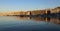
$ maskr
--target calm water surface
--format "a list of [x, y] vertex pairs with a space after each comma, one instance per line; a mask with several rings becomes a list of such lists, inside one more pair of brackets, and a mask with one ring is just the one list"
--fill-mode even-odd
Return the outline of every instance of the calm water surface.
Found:
[[33, 18], [25, 17], [19, 17], [7, 16], [0, 16], [0, 31], [60, 31], [60, 19], [58, 18], [41, 18], [37, 17]]

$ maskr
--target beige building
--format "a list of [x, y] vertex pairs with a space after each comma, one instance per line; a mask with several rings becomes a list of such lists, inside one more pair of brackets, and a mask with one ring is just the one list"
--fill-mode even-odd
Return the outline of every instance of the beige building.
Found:
[[25, 11], [25, 15], [30, 15], [31, 13], [31, 11], [27, 11], [26, 13]]
[[58, 8], [51, 9], [51, 13], [58, 13], [60, 11], [60, 7], [56, 7]]
[[39, 14], [44, 14], [45, 12], [45, 10], [35, 10], [31, 12], [33, 16], [34, 15]]
[[56, 13], [60, 12], [60, 7], [57, 7], [53, 9], [49, 9], [41, 10], [34, 10], [30, 13], [32, 13], [32, 15], [43, 14], [52, 13]]

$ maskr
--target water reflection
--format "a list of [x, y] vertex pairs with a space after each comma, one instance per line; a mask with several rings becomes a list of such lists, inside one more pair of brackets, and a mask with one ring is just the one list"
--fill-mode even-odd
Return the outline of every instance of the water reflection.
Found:
[[52, 22], [56, 24], [60, 24], [60, 19], [58, 18], [43, 18], [35, 17], [37, 18], [32, 18], [33, 20], [38, 21], [43, 21], [48, 22]]
[[60, 19], [58, 18], [47, 18], [35, 17], [0, 17], [0, 31], [33, 31], [31, 30], [36, 31], [42, 31], [40, 30], [49, 31], [49, 30], [52, 31], [50, 30], [56, 31], [54, 30], [58, 31], [59, 30], [60, 31]]
[[16, 17], [20, 20], [30, 20], [32, 18], [28, 17]]
[[34, 18], [32, 17], [33, 18], [27, 17], [18, 17], [18, 19], [23, 20], [31, 20], [32, 18], [32, 21], [39, 21], [50, 22], [60, 25], [60, 18], [47, 18], [35, 17]]

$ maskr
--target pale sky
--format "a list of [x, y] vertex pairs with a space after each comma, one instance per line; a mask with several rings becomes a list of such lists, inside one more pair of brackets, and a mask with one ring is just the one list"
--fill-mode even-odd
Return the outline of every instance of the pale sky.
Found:
[[0, 12], [11, 11], [17, 11], [24, 10], [25, 11], [30, 10], [39, 9], [50, 8], [54, 8], [58, 6], [60, 6], [60, 0], [0, 0]]

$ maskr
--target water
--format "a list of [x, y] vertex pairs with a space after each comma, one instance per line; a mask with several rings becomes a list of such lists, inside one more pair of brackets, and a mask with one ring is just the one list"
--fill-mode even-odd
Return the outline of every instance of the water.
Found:
[[0, 16], [0, 31], [60, 31], [60, 19], [58, 18], [41, 18], [37, 17], [33, 18], [25, 17], [21, 17], [9, 16]]

